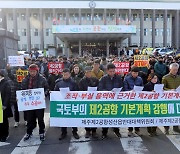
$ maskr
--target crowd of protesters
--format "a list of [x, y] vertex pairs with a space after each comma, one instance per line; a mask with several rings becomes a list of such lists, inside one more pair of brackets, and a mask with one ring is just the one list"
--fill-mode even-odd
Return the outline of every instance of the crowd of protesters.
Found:
[[[148, 67], [143, 67], [139, 68], [134, 66], [134, 60], [133, 55], [129, 56], [121, 55], [121, 57], [114, 56], [97, 58], [91, 56], [77, 57], [70, 57], [68, 58], [64, 56], [46, 58], [44, 57], [39, 57], [31, 59], [25, 59], [25, 66], [21, 67], [10, 67], [8, 64], [6, 70], [0, 70], [0, 89], [3, 107], [3, 123], [0, 124], [0, 141], [5, 142], [9, 135], [9, 127], [8, 118], [14, 116], [15, 123], [13, 127], [18, 127], [20, 123], [19, 115], [16, 97], [16, 91], [21, 90], [39, 88], [44, 88], [46, 97], [48, 96], [50, 91], [59, 91], [59, 88], [64, 88], [68, 87], [72, 91], [87, 91], [88, 87], [98, 87], [98, 91], [110, 91], [114, 88], [123, 88], [123, 91], [131, 91], [134, 86], [144, 86], [144, 91], [154, 91], [154, 85], [157, 83], [164, 83], [164, 90], [175, 90], [180, 84], [180, 70], [179, 68], [180, 58], [170, 56], [158, 57], [150, 56], [149, 65]], [[41, 142], [45, 139], [44, 109], [37, 109], [39, 110], [25, 111], [24, 114], [24, 119], [27, 129], [27, 133], [23, 140], [25, 141], [31, 138], [33, 130], [37, 124], [36, 119], [38, 119], [39, 131]], [[130, 63], [129, 73], [125, 75], [124, 74], [118, 75], [115, 72], [115, 68], [114, 61], [124, 62], [129, 61]], [[65, 65], [63, 71], [60, 75], [59, 73], [50, 74], [48, 68], [48, 62], [61, 62]], [[17, 82], [16, 76], [16, 72], [19, 68], [29, 71], [29, 75], [20, 83]], [[88, 138], [90, 137], [97, 138], [96, 128], [85, 128], [86, 132], [85, 137]], [[132, 128], [131, 126], [128, 130], [128, 136], [132, 137], [136, 134], [141, 136], [140, 127]], [[148, 127], [147, 130], [150, 136], [157, 136], [156, 127]], [[63, 127], [61, 130], [60, 140], [64, 139], [67, 135], [67, 128]], [[78, 128], [74, 127], [73, 126], [72, 131], [74, 138], [79, 139]], [[102, 128], [102, 139], [107, 138], [108, 128]], [[112, 128], [117, 137], [122, 137], [118, 128]], [[173, 130], [180, 133], [180, 130], [178, 126], [174, 126]], [[165, 127], [165, 133], [169, 135], [169, 127]]]

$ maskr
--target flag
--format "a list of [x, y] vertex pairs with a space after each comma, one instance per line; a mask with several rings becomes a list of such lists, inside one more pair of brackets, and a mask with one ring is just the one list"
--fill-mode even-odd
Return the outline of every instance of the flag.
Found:
[[2, 102], [1, 93], [0, 95], [0, 123], [3, 123], [3, 111]]

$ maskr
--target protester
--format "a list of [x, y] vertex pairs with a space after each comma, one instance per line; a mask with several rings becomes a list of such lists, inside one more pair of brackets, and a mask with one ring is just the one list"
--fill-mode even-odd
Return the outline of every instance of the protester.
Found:
[[[88, 89], [88, 87], [97, 87], [99, 82], [100, 81], [96, 78], [92, 77], [92, 73], [91, 72], [92, 68], [88, 66], [86, 68], [85, 66], [84, 72], [85, 70], [85, 74], [84, 77], [80, 80], [79, 85], [79, 90], [82, 91], [87, 91]], [[92, 136], [93, 138], [97, 138], [96, 129], [98, 128], [85, 128], [86, 132], [85, 138], [89, 138], [91, 136], [91, 132], [92, 132]]]
[[[123, 82], [121, 76], [116, 75], [115, 72], [115, 65], [111, 63], [107, 65], [107, 75], [103, 76], [100, 80], [98, 87], [98, 90], [101, 91], [110, 91], [114, 89], [115, 88], [122, 88], [123, 86]], [[103, 128], [102, 131], [102, 139], [103, 139], [107, 138], [108, 128]], [[117, 137], [121, 137], [121, 135], [119, 131], [119, 128], [114, 128], [114, 132]]]
[[163, 57], [159, 57], [158, 60], [159, 61], [155, 63], [154, 68], [155, 72], [157, 75], [161, 83], [162, 80], [162, 77], [166, 74], [167, 70], [166, 72], [166, 66], [163, 62]]
[[[178, 88], [180, 85], [180, 76], [176, 73], [178, 73], [179, 65], [178, 63], [172, 63], [170, 66], [170, 70], [169, 74], [165, 75], [162, 79], [162, 84], [164, 84], [164, 90], [168, 90], [175, 91], [177, 87]], [[173, 130], [176, 132], [180, 133], [180, 130], [178, 126], [173, 126]], [[164, 129], [165, 127], [165, 134], [167, 134], [168, 136], [169, 132], [169, 126], [165, 126]]]
[[[36, 119], [38, 119], [39, 129], [40, 140], [43, 141], [45, 140], [45, 131], [44, 114], [44, 109], [37, 109], [35, 110], [30, 110], [26, 111], [27, 115], [27, 133], [25, 137], [24, 136], [24, 141], [29, 140], [32, 136], [33, 129], [36, 127]], [[22, 82], [22, 88], [23, 90], [30, 89], [40, 88], [44, 88], [45, 94], [49, 93], [48, 92], [48, 84], [45, 78], [39, 73], [39, 69], [37, 65], [35, 64], [31, 64], [29, 67], [29, 74]]]
[[3, 109], [3, 123], [0, 123], [0, 142], [6, 142], [8, 138], [9, 134], [9, 123], [8, 118], [13, 116], [12, 113], [11, 109], [10, 102], [11, 91], [10, 86], [8, 82], [5, 78], [5, 74], [4, 74], [3, 70], [0, 70], [0, 90], [2, 103]]
[[[73, 81], [71, 77], [70, 70], [66, 68], [63, 71], [63, 77], [57, 80], [55, 86], [54, 90], [57, 91], [59, 91], [61, 87], [62, 88], [69, 88], [70, 91], [77, 91], [78, 89], [78, 88], [77, 84]], [[61, 132], [62, 132], [60, 137], [59, 140], [61, 140], [65, 138], [66, 138], [67, 134], [67, 127], [63, 127], [61, 128]], [[72, 133], [75, 139], [79, 139], [79, 136], [77, 132], [78, 131], [77, 127], [73, 127], [72, 129]]]
[[72, 79], [76, 82], [77, 85], [82, 78], [83, 78], [84, 74], [83, 70], [82, 72], [78, 64], [75, 64], [72, 69], [71, 74]]
[[[148, 79], [148, 83], [144, 85], [144, 87], [143, 91], [149, 91], [154, 92], [154, 85], [159, 83], [157, 75], [154, 73], [150, 73], [152, 74], [149, 74], [147, 81]], [[149, 136], [154, 137], [152, 136], [157, 136], [157, 132], [156, 131], [157, 127], [147, 127], [147, 130], [149, 134]]]
[[[142, 78], [138, 76], [139, 72], [139, 68], [134, 66], [134, 67], [131, 68], [131, 70], [130, 75], [129, 73], [126, 77], [125, 75], [124, 81], [124, 85], [123, 90], [125, 91], [129, 91], [133, 90], [134, 86], [143, 86], [143, 82]], [[133, 130], [133, 129], [134, 128], [130, 127], [127, 129], [129, 130], [128, 135], [130, 137], [134, 137]], [[141, 135], [140, 130], [140, 128], [139, 127], [135, 127], [135, 132], [137, 135]]]
[[95, 78], [100, 79], [102, 76], [103, 78], [104, 73], [101, 69], [100, 71], [100, 61], [99, 60], [95, 60], [93, 66], [92, 73], [92, 77], [97, 77]]

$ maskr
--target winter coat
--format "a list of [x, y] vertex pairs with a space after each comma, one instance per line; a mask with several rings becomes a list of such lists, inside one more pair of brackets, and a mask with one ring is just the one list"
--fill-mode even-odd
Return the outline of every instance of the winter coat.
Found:
[[128, 75], [124, 78], [124, 85], [123, 90], [125, 91], [129, 91], [133, 90], [134, 86], [143, 86], [143, 82], [142, 78], [138, 76], [139, 77], [133, 78], [131, 74], [130, 74]]
[[0, 81], [0, 90], [2, 101], [2, 105], [7, 108], [4, 110], [3, 111], [3, 116], [7, 117], [11, 117], [13, 116], [10, 103], [11, 89], [9, 84], [7, 80], [6, 79], [2, 79], [4, 80]]
[[83, 77], [80, 81], [78, 87], [79, 85], [79, 90], [82, 91], [87, 91], [88, 89], [88, 87], [97, 87], [99, 82], [100, 81], [96, 78], [92, 77], [91, 78]]
[[57, 91], [61, 90], [59, 89], [61, 88], [65, 88], [69, 87], [70, 91], [77, 91], [78, 90], [78, 86], [77, 85], [72, 78], [66, 79], [66, 80], [62, 78], [61, 78], [57, 80], [55, 86], [54, 90]]
[[119, 88], [123, 87], [123, 82], [121, 76], [115, 74], [113, 78], [112, 78], [108, 75], [103, 76], [100, 80], [98, 88], [99, 91], [110, 91], [114, 88]]

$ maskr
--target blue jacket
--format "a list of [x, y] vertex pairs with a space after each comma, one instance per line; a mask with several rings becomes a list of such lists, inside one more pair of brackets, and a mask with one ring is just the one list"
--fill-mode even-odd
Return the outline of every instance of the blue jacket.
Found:
[[130, 74], [126, 76], [125, 75], [124, 81], [124, 85], [123, 90], [125, 91], [129, 91], [133, 90], [134, 86], [143, 86], [143, 82], [142, 78], [138, 76], [137, 78], [133, 78], [131, 74]]
[[104, 75], [106, 76], [103, 76], [100, 80], [98, 88], [99, 91], [110, 91], [114, 88], [119, 88], [123, 87], [123, 82], [121, 76], [116, 75], [112, 78], [108, 75]]
[[77, 85], [73, 80], [74, 79], [70, 78], [66, 80], [65, 80], [62, 78], [61, 78], [57, 80], [55, 86], [54, 90], [57, 91], [61, 90], [58, 88], [65, 88], [69, 87], [70, 91], [77, 91], [78, 90], [78, 86]]

